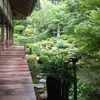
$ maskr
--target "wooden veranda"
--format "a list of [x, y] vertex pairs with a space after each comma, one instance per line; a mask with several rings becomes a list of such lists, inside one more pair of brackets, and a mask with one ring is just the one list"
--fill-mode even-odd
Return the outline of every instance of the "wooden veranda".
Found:
[[0, 58], [0, 100], [36, 100], [35, 94], [32, 81], [30, 73], [27, 62], [25, 58], [24, 46], [18, 46], [12, 45], [12, 46], [7, 49], [6, 49], [1, 53]]
[[37, 0], [0, 0], [0, 100], [36, 100], [35, 94], [31, 77], [27, 62], [26, 58], [25, 57], [25, 50], [24, 46], [20, 46], [16, 45], [13, 44], [13, 29], [12, 20], [22, 20], [26, 18], [32, 11], [35, 5]]

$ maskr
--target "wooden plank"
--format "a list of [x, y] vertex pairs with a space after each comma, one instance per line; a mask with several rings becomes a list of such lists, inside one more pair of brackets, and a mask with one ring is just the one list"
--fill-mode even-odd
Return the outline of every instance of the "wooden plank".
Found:
[[17, 72], [21, 71], [21, 72], [25, 71], [29, 71], [29, 68], [25, 67], [27, 68], [5, 68], [7, 67], [3, 68], [0, 67], [0, 72]]
[[31, 78], [30, 73], [31, 72], [14, 72], [10, 73], [12, 72], [8, 73], [10, 72], [3, 73], [5, 72], [0, 72], [0, 78], [14, 78], [25, 77], [29, 77], [30, 76]]
[[27, 65], [27, 62], [25, 61], [5, 61], [7, 62], [3, 61], [0, 61], [0, 65]]
[[[29, 68], [27, 62], [27, 61], [24, 56], [25, 56], [22, 46], [12, 46], [12, 48], [11, 46], [7, 52], [7, 48], [0, 57], [0, 100], [36, 100], [36, 98], [33, 85], [30, 70], [29, 72]], [[18, 49], [19, 48], [21, 49]]]
[[20, 89], [24, 88], [28, 90], [28, 89], [32, 91], [33, 89], [33, 84], [23, 84], [25, 85], [21, 84], [13, 84], [7, 85], [9, 84], [6, 85], [2, 84], [4, 85], [0, 85], [0, 89], [2, 90], [5, 89], [3, 90], [8, 89]]
[[27, 67], [28, 69], [28, 65], [0, 65], [0, 68], [26, 68]]
[[7, 84], [32, 84], [32, 82], [31, 77], [20, 77], [18, 78], [0, 78], [0, 85]]
[[6, 61], [10, 60], [11, 61], [26, 61], [27, 63], [26, 59], [20, 58], [4, 58], [6, 57], [2, 58], [0, 56], [0, 61]]
[[33, 94], [32, 92], [33, 96], [0, 96], [0, 99], [3, 100], [36, 100], [36, 96], [35, 98], [34, 93]]

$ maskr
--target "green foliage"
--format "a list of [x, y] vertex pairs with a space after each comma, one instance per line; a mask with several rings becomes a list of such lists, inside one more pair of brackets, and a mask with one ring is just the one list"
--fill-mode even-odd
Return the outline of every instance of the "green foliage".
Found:
[[36, 46], [33, 46], [32, 48], [32, 52], [34, 52], [38, 55], [37, 56], [41, 55], [41, 51], [40, 47]]
[[71, 43], [75, 41], [77, 39], [73, 38], [70, 38], [70, 36], [67, 40], [68, 43]]
[[58, 48], [63, 48], [63, 46], [66, 42], [64, 40], [60, 39], [58, 39], [56, 45]]
[[68, 35], [61, 35], [61, 37], [60, 38], [64, 40], [67, 40], [68, 39]]
[[[78, 79], [77, 82], [77, 92], [78, 90], [77, 95], [78, 100], [89, 100], [88, 96], [87, 92], [88, 94], [87, 89], [87, 84], [86, 84], [80, 79]], [[74, 100], [74, 95], [73, 97], [74, 93], [74, 89], [72, 88], [74, 88], [72, 84], [70, 90], [69, 94], [69, 98], [72, 100]]]
[[65, 56], [66, 59], [68, 55], [68, 50], [64, 49], [62, 49], [58, 51], [58, 54]]
[[42, 47], [43, 46], [50, 45], [51, 47], [55, 45], [54, 44], [53, 42], [45, 41], [43, 42], [41, 42]]
[[[14, 39], [15, 44], [34, 43], [39, 42], [40, 46], [41, 46], [43, 42], [44, 47], [47, 43], [45, 42], [52, 43], [49, 45], [53, 46], [57, 46], [59, 48], [53, 52], [53, 55], [51, 52], [47, 52], [47, 50], [50, 51], [51, 49], [49, 48], [44, 52], [41, 53], [41, 49], [37, 47], [32, 48], [34, 54], [35, 51], [36, 53], [36, 55], [40, 56], [41, 55], [45, 55], [51, 58], [53, 56], [58, 57], [57, 60], [59, 57], [59, 53], [62, 54], [66, 55], [66, 58], [70, 58], [72, 56], [82, 56], [82, 63], [78, 64], [84, 69], [86, 69], [90, 71], [85, 73], [87, 74], [88, 72], [90, 77], [89, 79], [94, 79], [94, 77], [92, 76], [98, 76], [100, 72], [100, 67], [99, 69], [100, 63], [99, 64], [100, 58], [98, 55], [100, 55], [100, 9], [100, 0], [60, 0], [63, 2], [61, 2], [55, 6], [47, 1], [47, 5], [42, 5], [42, 8], [38, 11], [33, 11], [33, 13], [25, 20], [27, 21], [14, 21], [14, 26], [22, 24], [20, 25], [22, 25], [26, 27], [26, 33], [23, 32], [24, 31], [19, 31], [19, 33], [23, 33], [24, 37], [22, 37], [14, 35], [15, 38], [18, 38], [16, 39]], [[88, 96], [92, 97], [95, 96], [94, 100], [98, 99], [96, 97], [99, 93], [98, 87], [99, 82], [95, 80], [92, 82], [97, 84], [93, 84], [89, 86], [93, 87], [87, 92], [91, 95]], [[52, 38], [46, 39], [49, 37], [54, 36], [56, 35], [57, 31], [58, 24], [60, 25], [61, 35], [60, 40], [57, 41], [57, 44], [56, 42], [56, 38]], [[82, 84], [78, 87], [81, 87], [80, 90], [81, 94], [79, 94], [79, 96], [83, 96], [83, 95], [81, 91], [82, 89], [83, 91]], [[83, 97], [78, 97], [79, 100], [84, 100], [85, 96]], [[27, 27], [27, 23], [29, 25], [31, 25], [31, 29]], [[72, 45], [75, 44], [75, 46], [73, 50]], [[44, 68], [50, 69], [44, 65]], [[44, 40], [47, 39], [46, 41], [42, 41], [40, 40]], [[55, 68], [55, 72], [57, 69], [56, 66]], [[65, 49], [66, 47], [66, 50], [62, 50], [60, 49]], [[91, 98], [88, 100], [92, 100], [93, 99]], [[94, 73], [93, 75], [91, 74], [89, 73]], [[52, 63], [53, 66], [53, 64], [55, 65], [55, 63]], [[34, 35], [33, 33], [35, 33], [35, 37]], [[61, 65], [58, 63], [57, 63], [57, 64]], [[57, 73], [53, 74], [55, 75]], [[32, 37], [27, 37], [30, 36]], [[46, 64], [47, 65], [50, 63]], [[66, 42], [67, 40], [67, 44]]]
[[49, 51], [46, 51], [41, 54], [46, 55], [49, 57], [53, 56], [53, 52]]
[[69, 46], [69, 44], [67, 43], [63, 45], [63, 48], [68, 48]]
[[[51, 61], [43, 63], [43, 66], [41, 68], [42, 72], [46, 73], [46, 74], [54, 77], [61, 80], [61, 81], [65, 81], [62, 79], [67, 79], [65, 78], [69, 77], [71, 78], [70, 80], [71, 80], [73, 79], [70, 77], [73, 77], [72, 72], [71, 74], [72, 70], [70, 65], [68, 65], [64, 64], [64, 57], [61, 55], [57, 55], [59, 56], [54, 56], [49, 60]], [[70, 71], [69, 72], [69, 73], [66, 72]], [[65, 76], [66, 74], [66, 77]]]
[[20, 33], [22, 33], [25, 28], [25, 26], [21, 25], [17, 25], [14, 27], [14, 31], [16, 31]]
[[20, 36], [18, 34], [13, 34], [15, 35], [12, 37], [17, 38]]
[[34, 70], [35, 69], [37, 64], [36, 57], [35, 55], [26, 55], [26, 57], [28, 64], [30, 70]]
[[58, 83], [57, 87], [60, 87], [59, 90], [62, 90], [61, 93], [64, 97], [62, 98], [66, 98], [63, 100], [67, 100], [66, 97], [68, 96], [68, 92], [66, 91], [69, 91], [69, 88], [71, 84], [73, 81], [74, 76], [73, 75], [73, 69], [71, 64], [67, 64], [67, 66], [64, 62], [64, 59], [62, 55], [58, 55], [60, 56], [53, 56], [52, 59], [48, 62], [43, 63], [43, 65], [41, 67], [42, 72], [49, 76], [53, 77], [54, 78], [60, 82]]
[[49, 57], [45, 55], [41, 55], [40, 57], [39, 55], [39, 63], [44, 63], [47, 62], [45, 63], [49, 62]]
[[25, 37], [14, 39], [14, 43], [17, 44], [21, 44], [34, 43], [39, 41], [43, 39], [47, 39], [45, 38], [52, 36], [48, 33], [41, 33], [41, 34], [31, 37]]
[[99, 82], [100, 84], [100, 80], [97, 78], [95, 78], [95, 79], [92, 83], [88, 85], [87, 90], [88, 95], [89, 95], [91, 100], [99, 100], [100, 98], [100, 90], [99, 86], [100, 88]]

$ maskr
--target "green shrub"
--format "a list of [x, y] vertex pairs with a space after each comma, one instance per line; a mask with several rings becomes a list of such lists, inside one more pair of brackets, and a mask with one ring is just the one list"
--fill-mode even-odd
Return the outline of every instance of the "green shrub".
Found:
[[58, 54], [65, 55], [65, 56], [68, 55], [68, 50], [64, 49], [61, 50], [60, 51], [59, 49]]
[[61, 39], [60, 39], [58, 40], [57, 41], [56, 46], [59, 48], [63, 48], [63, 45], [67, 42]]
[[69, 47], [69, 43], [68, 45], [67, 43], [63, 45], [63, 48], [68, 48]]
[[[77, 79], [77, 89], [78, 91], [77, 91], [77, 98], [78, 100], [90, 100], [90, 99], [88, 99], [88, 94], [87, 94], [87, 84], [84, 83], [83, 80], [80, 79]], [[74, 100], [74, 97], [73, 94], [74, 94], [74, 86], [72, 84], [70, 88], [70, 91], [69, 91], [69, 98], [70, 98], [70, 100]], [[93, 99], [93, 100], [96, 100], [96, 99]], [[92, 100], [92, 99], [91, 99]]]
[[67, 42], [72, 43], [76, 41], [76, 39], [74, 38], [69, 38], [68, 37]]
[[24, 44], [31, 43], [35, 43], [42, 40], [48, 38], [46, 37], [51, 37], [51, 35], [46, 33], [41, 33], [41, 34], [31, 37], [27, 37], [14, 39], [14, 43], [17, 44]]
[[54, 44], [53, 42], [45, 41], [40, 43], [42, 44], [40, 45], [45, 46], [49, 44], [51, 47], [55, 45]]
[[45, 39], [48, 41], [51, 39], [49, 38]]
[[45, 51], [47, 52], [43, 52], [42, 54], [47, 56], [50, 57], [53, 55], [53, 52], [49, 51]]
[[49, 62], [49, 57], [45, 55], [41, 55], [39, 58], [39, 63], [42, 63]]
[[25, 26], [21, 25], [17, 25], [14, 27], [14, 31], [21, 33], [22, 33], [25, 28]]
[[25, 53], [30, 55], [33, 54], [31, 46], [30, 48], [27, 48], [25, 52]]
[[32, 46], [32, 44], [26, 44], [26, 48], [28, 48]]
[[61, 35], [61, 37], [60, 38], [64, 40], [67, 40], [69, 36], [67, 35]]
[[37, 46], [33, 46], [32, 48], [32, 52], [35, 52], [38, 56], [41, 55], [41, 51], [40, 47]]
[[18, 34], [14, 34], [13, 38], [14, 36], [14, 38], [18, 38]]
[[26, 44], [26, 51], [25, 49], [26, 54], [32, 54], [32, 44]]
[[26, 48], [25, 52], [26, 54], [30, 54], [30, 52], [29, 48]]
[[27, 28], [26, 26], [25, 31], [23, 35], [25, 36], [29, 36], [27, 37], [31, 36], [36, 35], [34, 34], [38, 33], [35, 27], [34, 29], [31, 25], [27, 25]]
[[26, 55], [26, 57], [28, 64], [30, 70], [34, 70], [36, 67], [37, 62], [36, 59], [37, 56], [35, 55]]

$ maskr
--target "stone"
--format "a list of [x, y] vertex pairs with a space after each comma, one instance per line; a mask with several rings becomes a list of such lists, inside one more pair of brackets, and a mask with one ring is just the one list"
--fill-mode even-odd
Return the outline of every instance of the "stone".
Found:
[[46, 74], [42, 73], [39, 73], [39, 75], [44, 76]]
[[40, 75], [35, 76], [38, 78], [42, 78], [44, 76]]
[[34, 88], [41, 89], [39, 88], [44, 88], [44, 85], [42, 84], [33, 84]]
[[46, 79], [40, 79], [39, 82], [45, 83], [46, 81]]

